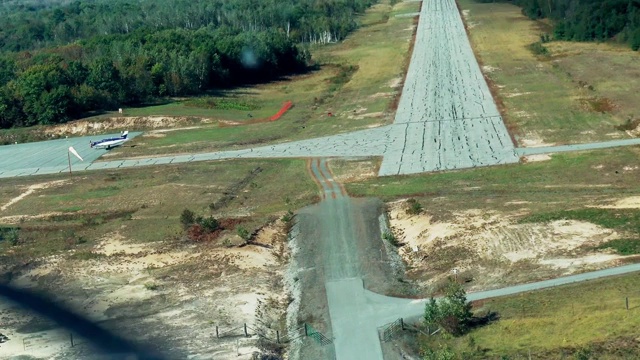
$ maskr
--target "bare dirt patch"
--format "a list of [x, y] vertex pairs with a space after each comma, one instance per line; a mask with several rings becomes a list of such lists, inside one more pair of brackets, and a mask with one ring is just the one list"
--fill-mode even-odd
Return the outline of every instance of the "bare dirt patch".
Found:
[[615, 111], [617, 108], [616, 104], [610, 99], [606, 98], [598, 97], [591, 97], [585, 98], [580, 99], [580, 103], [585, 110], [593, 112], [602, 113], [609, 113]]
[[519, 143], [524, 147], [541, 147], [552, 146], [556, 144], [550, 143], [545, 143], [543, 139], [537, 134], [533, 133], [529, 133], [519, 139]]
[[360, 120], [367, 118], [376, 118], [384, 116], [384, 112], [373, 112], [369, 113], [364, 113], [347, 115], [349, 119]]
[[482, 71], [485, 73], [491, 73], [495, 71], [500, 70], [498, 67], [496, 67], [489, 65], [483, 65], [482, 67]]
[[551, 160], [551, 155], [547, 154], [535, 154], [537, 155], [532, 155], [524, 156], [523, 159], [524, 162], [535, 162]]
[[598, 206], [599, 208], [618, 209], [640, 209], [640, 196], [634, 196], [616, 200], [613, 204]]
[[369, 178], [376, 177], [379, 165], [376, 160], [368, 159], [364, 160], [356, 160], [352, 161], [344, 160], [331, 160], [331, 166], [335, 181], [341, 183], [345, 183], [361, 181]]
[[530, 281], [608, 266], [623, 257], [603, 251], [596, 252], [591, 249], [599, 244], [621, 237], [617, 232], [583, 221], [563, 220], [546, 223], [517, 223], [517, 217], [494, 212], [471, 210], [453, 213], [442, 219], [437, 219], [434, 214], [407, 215], [406, 210], [406, 200], [388, 203], [390, 224], [397, 239], [402, 245], [398, 251], [409, 267], [408, 276], [427, 288], [435, 286], [451, 274], [455, 267], [464, 279], [470, 283], [472, 290], [486, 289], [524, 281]]
[[[398, 77], [393, 79], [389, 82], [389, 87], [394, 88], [399, 88], [401, 87], [403, 82], [403, 78], [402, 77]], [[414, 31], [416, 27], [414, 26], [413, 26], [406, 30], [409, 30]]]
[[76, 135], [90, 135], [115, 130], [138, 129], [146, 129], [169, 128], [185, 126], [193, 123], [193, 118], [182, 116], [177, 117], [167, 116], [144, 116], [142, 117], [115, 117], [104, 119], [98, 121], [84, 120], [79, 120], [48, 127], [43, 130], [45, 134], [53, 137], [57, 136]]
[[618, 126], [618, 130], [624, 131], [629, 135], [633, 137], [640, 137], [640, 118], [636, 118], [638, 119], [628, 119], [626, 123], [622, 125]]
[[[284, 321], [287, 295], [282, 279], [286, 261], [279, 261], [288, 256], [283, 223], [276, 221], [266, 226], [257, 233], [254, 240], [259, 246], [227, 247], [211, 243], [194, 245], [182, 242], [131, 243], [124, 234], [117, 231], [106, 235], [92, 248], [34, 260], [33, 265], [13, 274], [12, 285], [46, 292], [75, 311], [132, 340], [150, 343], [169, 358], [186, 358], [247, 359], [257, 350], [257, 336], [242, 337], [242, 330], [220, 339], [215, 339], [215, 325], [219, 326], [220, 332], [229, 331], [247, 324], [255, 329], [267, 326], [275, 329]], [[64, 359], [86, 358], [89, 344], [78, 333], [75, 347], [69, 347], [69, 332], [50, 323], [46, 328], [29, 326], [42, 320], [17, 308], [12, 304], [0, 302], [0, 311], [3, 321], [3, 333], [11, 340], [2, 345], [3, 355], [14, 356], [26, 355]], [[93, 255], [88, 258], [73, 256], [80, 251]], [[287, 333], [282, 326], [281, 333]]]

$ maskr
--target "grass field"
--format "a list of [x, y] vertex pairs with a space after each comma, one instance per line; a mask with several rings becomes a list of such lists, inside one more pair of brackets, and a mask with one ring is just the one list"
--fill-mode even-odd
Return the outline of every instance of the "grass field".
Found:
[[[640, 274], [634, 274], [610, 278], [514, 296], [492, 299], [476, 303], [474, 307], [476, 314], [483, 315], [488, 311], [496, 312], [501, 316], [499, 320], [486, 326], [473, 330], [467, 335], [457, 338], [447, 338], [440, 336], [421, 336], [419, 341], [425, 346], [433, 349], [448, 348], [454, 351], [460, 359], [636, 359], [640, 346], [636, 331], [640, 323], [638, 313], [640, 309]], [[629, 310], [626, 309], [626, 298], [629, 298]]]
[[[151, 167], [143, 169], [119, 169], [113, 172], [106, 171], [86, 172], [64, 183], [38, 190], [0, 212], [0, 226], [21, 228], [21, 244], [14, 246], [6, 241], [0, 241], [0, 254], [13, 259], [25, 259], [54, 254], [65, 250], [89, 248], [107, 233], [121, 232], [134, 243], [163, 240], [182, 236], [179, 214], [186, 208], [205, 216], [212, 215], [218, 218], [242, 218], [243, 226], [251, 232], [266, 223], [273, 214], [296, 209], [315, 201], [317, 197], [316, 185], [307, 175], [304, 160], [268, 160], [203, 163], [175, 166]], [[42, 176], [37, 178], [0, 180], [2, 206], [23, 192], [30, 185], [66, 178], [62, 176]], [[251, 172], [259, 168], [260, 172], [252, 177]], [[283, 182], [289, 184], [286, 188], [280, 186]], [[212, 209], [211, 203], [218, 204]]]
[[607, 205], [620, 198], [640, 195], [640, 189], [637, 185], [639, 170], [636, 166], [640, 148], [634, 147], [598, 151], [558, 154], [546, 161], [427, 174], [373, 178], [350, 182], [345, 185], [348, 192], [355, 196], [376, 196], [388, 201], [403, 197], [418, 197], [427, 209], [453, 211], [474, 208], [516, 212], [528, 211], [535, 213], [580, 208], [589, 205]]
[[520, 144], [526, 146], [553, 143], [561, 144], [603, 140], [628, 136], [614, 127], [623, 123], [631, 116], [640, 115], [640, 104], [636, 99], [640, 86], [640, 82], [631, 80], [637, 79], [640, 72], [640, 65], [634, 52], [615, 45], [554, 42], [543, 44], [549, 51], [549, 56], [536, 57], [526, 46], [540, 40], [540, 35], [547, 32], [549, 28], [547, 24], [530, 20], [522, 15], [520, 8], [510, 4], [500, 3], [477, 3], [472, 0], [459, 0], [461, 7], [464, 11], [473, 47], [486, 75], [492, 80], [494, 89], [503, 105], [506, 122]]

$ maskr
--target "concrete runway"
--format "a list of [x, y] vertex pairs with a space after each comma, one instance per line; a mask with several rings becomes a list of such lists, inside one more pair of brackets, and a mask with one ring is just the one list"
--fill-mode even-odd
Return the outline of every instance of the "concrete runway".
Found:
[[[243, 150], [175, 156], [151, 157], [145, 159], [98, 162], [73, 165], [82, 170], [106, 169], [198, 161], [240, 158], [372, 156], [383, 156], [383, 161], [378, 175], [406, 174], [519, 162], [518, 157], [473, 54], [454, 0], [431, 0], [423, 3], [413, 54], [394, 124], [350, 133]], [[0, 162], [0, 177], [8, 177], [65, 172], [65, 163], [43, 161], [19, 163], [11, 167], [5, 167]], [[34, 149], [27, 156], [37, 159], [39, 151]], [[4, 149], [0, 148], [0, 158]]]
[[[0, 146], [0, 178], [16, 177], [21, 176], [44, 174], [52, 174], [69, 171], [68, 149], [71, 145], [83, 158], [83, 162], [71, 154], [71, 165], [73, 170], [85, 170], [96, 160], [108, 151], [104, 149], [94, 149], [90, 148], [89, 142], [101, 139], [120, 136], [120, 134], [109, 134], [105, 135], [77, 137], [38, 142]], [[130, 132], [129, 139], [138, 136], [141, 132]]]
[[[0, 146], [0, 178], [67, 172], [66, 149], [71, 144], [87, 159], [84, 163], [72, 158], [73, 171], [108, 169], [241, 158], [262, 158], [357, 157], [382, 156], [383, 160], [379, 172], [380, 176], [469, 168], [519, 162], [520, 156], [567, 151], [574, 151], [640, 144], [640, 139], [615, 140], [610, 142], [534, 148], [514, 148], [506, 128], [498, 111], [471, 48], [454, 0], [430, 0], [423, 3], [411, 61], [394, 123], [390, 125], [342, 134], [240, 150], [165, 156], [151, 156], [147, 158], [96, 162], [97, 157], [106, 151], [86, 149], [89, 137], [77, 138], [19, 145]], [[132, 137], [140, 133], [131, 133]]]

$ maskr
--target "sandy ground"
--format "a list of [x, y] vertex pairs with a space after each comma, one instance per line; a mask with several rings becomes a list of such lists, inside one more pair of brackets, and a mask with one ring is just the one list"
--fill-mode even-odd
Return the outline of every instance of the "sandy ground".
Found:
[[613, 201], [611, 204], [599, 206], [597, 206], [601, 208], [620, 209], [636, 209], [640, 208], [640, 196], [633, 196]]
[[523, 159], [524, 162], [535, 162], [551, 160], [551, 155], [549, 154], [534, 154], [536, 155], [532, 155], [524, 156]]
[[[568, 220], [555, 221], [548, 223], [533, 223], [517, 224], [515, 215], [509, 216], [499, 213], [471, 209], [453, 214], [453, 220], [439, 221], [427, 212], [413, 216], [406, 213], [406, 202], [402, 200], [388, 204], [391, 227], [398, 240], [404, 245], [398, 250], [409, 267], [408, 276], [415, 279], [423, 286], [435, 286], [457, 269], [459, 275], [469, 282], [470, 290], [477, 291], [527, 281], [540, 280], [547, 277], [564, 275], [611, 266], [624, 257], [604, 251], [591, 251], [590, 247], [621, 237], [617, 232], [587, 222]], [[621, 199], [610, 206], [618, 208], [640, 207], [640, 197]]]
[[179, 116], [144, 116], [142, 117], [114, 117], [98, 121], [84, 120], [73, 121], [63, 124], [48, 127], [44, 130], [47, 135], [54, 136], [79, 135], [89, 135], [108, 131], [125, 129], [142, 128], [156, 129], [159, 128], [171, 128], [179, 126], [183, 127], [193, 122], [193, 117]]
[[[11, 284], [18, 287], [43, 291], [70, 308], [120, 335], [137, 342], [148, 345], [172, 358], [249, 359], [257, 349], [255, 335], [248, 338], [241, 336], [243, 323], [270, 333], [264, 327], [280, 326], [289, 299], [282, 280], [288, 252], [285, 242], [284, 225], [278, 221], [263, 228], [255, 238], [256, 245], [229, 248], [213, 244], [165, 243], [131, 243], [123, 233], [115, 232], [104, 236], [92, 250], [96, 257], [88, 260], [78, 260], [65, 254], [39, 259], [12, 276]], [[13, 304], [0, 301], [0, 332], [10, 339], [0, 346], [0, 358], [24, 355], [55, 359], [74, 359], [87, 358], [88, 341], [82, 338], [82, 334], [74, 334], [76, 346], [71, 349], [69, 331], [20, 309]], [[216, 324], [220, 333], [229, 332], [225, 338], [215, 339]]]

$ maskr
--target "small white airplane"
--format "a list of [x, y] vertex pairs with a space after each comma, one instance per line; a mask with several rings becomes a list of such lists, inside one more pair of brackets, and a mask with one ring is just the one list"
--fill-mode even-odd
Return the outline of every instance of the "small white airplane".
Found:
[[105, 149], [109, 150], [115, 147], [120, 146], [125, 142], [128, 141], [128, 131], [124, 131], [120, 137], [111, 138], [107, 138], [100, 140], [94, 142], [90, 141], [90, 147], [97, 149]]

